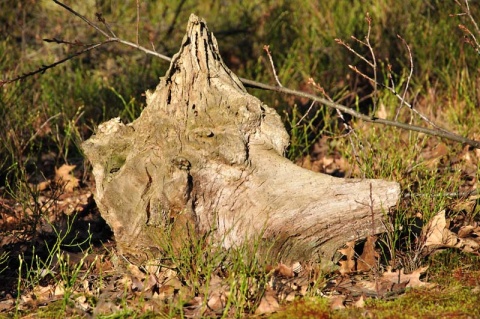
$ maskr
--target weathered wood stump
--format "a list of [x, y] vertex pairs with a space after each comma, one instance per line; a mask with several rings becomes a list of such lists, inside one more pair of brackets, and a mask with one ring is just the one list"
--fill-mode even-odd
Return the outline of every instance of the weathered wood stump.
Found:
[[336, 178], [302, 169], [283, 157], [289, 138], [278, 114], [246, 91], [238, 77], [229, 70], [221, 59], [215, 37], [208, 30], [205, 22], [192, 14], [179, 52], [174, 56], [169, 69], [153, 93], [147, 91], [147, 106], [138, 119], [126, 126], [116, 118], [100, 125], [95, 135], [83, 143], [84, 152], [92, 164], [96, 183], [95, 199], [102, 215], [112, 228], [120, 251], [143, 260], [154, 258], [159, 254], [158, 241], [164, 234], [164, 229], [172, 224], [187, 237], [186, 226], [200, 234], [213, 228], [215, 235], [226, 248], [259, 236], [272, 244], [283, 260], [304, 259], [331, 260], [337, 248], [349, 240], [363, 238], [371, 233], [384, 231], [384, 212], [397, 203], [399, 195], [398, 183], [379, 180], [357, 180]]

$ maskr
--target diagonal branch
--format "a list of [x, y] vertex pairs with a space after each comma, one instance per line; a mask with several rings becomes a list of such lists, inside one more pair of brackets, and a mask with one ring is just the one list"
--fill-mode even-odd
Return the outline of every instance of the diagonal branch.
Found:
[[[21, 75], [11, 79], [5, 80], [0, 80], [0, 87], [6, 84], [14, 82], [23, 80], [27, 78], [36, 74], [42, 74], [48, 70], [57, 66], [80, 55], [97, 48], [104, 45], [108, 43], [115, 42], [115, 39], [107, 39], [107, 40], [99, 43], [93, 44], [88, 46], [82, 50], [74, 53], [62, 59], [51, 64], [45, 65], [35, 70]], [[55, 42], [57, 41], [52, 41], [48, 40], [47, 42]]]
[[442, 130], [431, 129], [390, 120], [378, 118], [373, 118], [371, 117], [356, 111], [346, 106], [329, 101], [326, 99], [312, 94], [283, 87], [274, 86], [250, 80], [244, 78], [240, 78], [243, 84], [249, 87], [288, 94], [313, 100], [332, 108], [337, 109], [352, 116], [374, 124], [379, 124], [396, 127], [407, 130], [423, 133], [428, 135], [440, 137], [472, 146], [476, 148], [480, 148], [480, 141], [473, 140], [453, 133]]
[[107, 33], [91, 21], [90, 20], [74, 10], [68, 6], [56, 0], [53, 0], [54, 2], [55, 3], [81, 19], [96, 30], [107, 38], [110, 38], [109, 34]]

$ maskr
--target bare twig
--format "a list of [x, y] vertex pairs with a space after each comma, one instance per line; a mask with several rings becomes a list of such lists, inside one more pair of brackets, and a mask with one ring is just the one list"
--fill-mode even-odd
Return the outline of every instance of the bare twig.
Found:
[[391, 72], [391, 66], [389, 66], [389, 75], [391, 86], [380, 83], [377, 78], [377, 63], [374, 51], [370, 42], [371, 22], [371, 18], [367, 12], [366, 17], [368, 28], [367, 34], [364, 42], [352, 36], [354, 40], [367, 47], [370, 51], [372, 59], [371, 62], [341, 40], [336, 39], [336, 42], [345, 47], [356, 55], [362, 58], [373, 70], [374, 75], [373, 78], [367, 75], [354, 66], [348, 65], [355, 72], [372, 83], [374, 91], [373, 92], [373, 117], [374, 117], [378, 100], [378, 87], [383, 87], [391, 92], [399, 99], [401, 104], [397, 110], [394, 120], [396, 123], [401, 108], [405, 105], [409, 107], [411, 111], [418, 115], [421, 119], [437, 130], [448, 132], [437, 125], [425, 115], [418, 110], [414, 108], [412, 104], [406, 101], [406, 95], [411, 78], [413, 74], [413, 58], [410, 48], [404, 39], [399, 34], [397, 38], [401, 39], [404, 44], [407, 48], [410, 62], [410, 72], [406, 84], [405, 89], [402, 96], [396, 92], [395, 86]]
[[388, 77], [390, 81], [391, 87], [394, 93], [395, 91], [396, 93], [395, 82], [396, 81], [394, 81], [392, 73], [393, 73], [392, 68], [392, 66], [389, 62], [387, 66], [388, 72]]
[[[413, 58], [411, 50], [407, 42], [399, 35], [397, 35], [398, 38], [402, 40], [408, 51], [410, 64], [410, 72], [409, 74], [406, 82], [404, 91], [402, 96], [400, 105], [397, 110], [394, 120], [397, 121], [401, 109], [405, 103], [406, 94], [408, 90], [409, 84], [413, 74], [414, 69]], [[395, 90], [394, 86], [392, 90]]]
[[307, 110], [303, 116], [297, 121], [296, 126], [299, 126], [300, 124], [306, 117], [313, 107], [317, 102], [316, 101], [312, 101], [312, 102]]
[[263, 49], [265, 50], [269, 58], [269, 59], [272, 69], [274, 77], [279, 87], [283, 87], [283, 86], [280, 81], [277, 75], [273, 60], [271, 53], [269, 49], [269, 45], [264, 45]]
[[[325, 89], [314, 81], [313, 78], [309, 78], [309, 79], [308, 83], [315, 87], [327, 100], [333, 103], [334, 102], [332, 98], [326, 93]], [[339, 109], [335, 109], [338, 117], [340, 118], [344, 127], [348, 134], [354, 131], [353, 129], [348, 123]], [[313, 106], [313, 103], [317, 103], [314, 100], [312, 103]], [[305, 114], [304, 118], [307, 115]]]
[[60, 60], [48, 65], [43, 65], [38, 69], [31, 72], [25, 73], [21, 75], [11, 79], [5, 80], [0, 80], [0, 87], [6, 84], [14, 82], [23, 80], [27, 78], [36, 74], [42, 74], [48, 70], [69, 60], [75, 57], [97, 48], [106, 44], [114, 41], [113, 38], [99, 43], [87, 46], [86, 48], [82, 50], [72, 54]]
[[98, 21], [100, 21], [107, 29], [110, 32], [111, 36], [111, 37], [116, 38], [116, 36], [112, 29], [111, 29], [109, 25], [103, 17], [102, 13], [96, 13], [95, 15]]
[[[370, 66], [372, 67], [373, 65], [370, 61], [363, 56], [361, 55], [357, 52], [347, 43], [340, 39], [336, 38], [335, 41], [336, 42], [341, 45], [345, 47], [346, 49], [350, 51], [365, 62]], [[362, 44], [365, 44], [366, 46], [365, 42], [362, 41], [353, 36], [351, 38], [357, 41]]]
[[107, 38], [111, 38], [110, 37], [107, 33], [92, 22], [88, 19], [82, 15], [77, 12], [66, 5], [62, 3], [57, 0], [53, 0], [56, 4], [62, 7], [74, 15], [80, 18], [81, 19], [96, 30]]
[[[394, 87], [391, 87], [377, 82], [376, 84], [388, 90], [396, 97], [406, 105], [412, 111], [416, 114], [423, 120], [436, 129], [440, 131], [449, 132], [444, 129], [440, 127], [432, 121], [426, 116], [422, 113], [413, 107], [413, 105], [402, 98], [402, 96], [396, 92]], [[357, 67], [350, 65], [348, 67], [358, 74], [368, 80], [374, 83], [375, 79], [372, 78], [360, 71]]]
[[45, 38], [44, 37], [43, 41], [49, 43], [65, 44], [73, 46], [82, 46], [86, 47], [93, 44], [85, 44], [80, 41], [76, 40], [74, 41], [70, 41], [54, 38], [51, 39]]
[[283, 87], [274, 86], [250, 80], [244, 78], [240, 78], [243, 84], [249, 87], [272, 91], [310, 99], [318, 102], [326, 106], [334, 108], [352, 116], [370, 123], [379, 124], [396, 127], [403, 129], [423, 133], [432, 136], [436, 136], [469, 145], [476, 148], [480, 148], [480, 141], [472, 140], [462, 136], [444, 130], [432, 129], [408, 124], [385, 119], [371, 117], [363, 114], [343, 105], [328, 101], [327, 99], [308, 93]]
[[367, 46], [370, 52], [372, 59], [372, 67], [374, 75], [374, 82], [373, 87], [374, 85], [373, 100], [373, 108], [372, 115], [375, 116], [376, 111], [379, 97], [378, 94], [378, 88], [377, 67], [377, 60], [372, 46], [370, 42], [371, 25], [372, 21], [372, 20], [368, 12], [367, 12], [366, 16], [366, 20], [368, 24], [368, 29], [367, 34], [365, 38]]
[[[358, 137], [352, 126], [347, 122], [342, 113], [339, 109], [335, 109], [337, 113], [337, 115], [341, 120], [344, 127], [346, 131], [346, 136], [348, 136], [349, 141], [351, 145], [353, 154], [355, 159], [355, 163], [359, 168], [362, 174], [362, 178], [365, 178], [365, 172], [361, 168], [361, 162], [354, 143], [352, 138], [352, 134], [358, 141]], [[334, 103], [333, 99], [326, 93], [325, 89], [314, 81], [313, 78], [310, 78], [308, 83], [312, 85], [327, 98], [330, 102]], [[314, 100], [311, 104], [316, 103]], [[307, 115], [305, 113], [304, 117]], [[356, 169], [354, 167], [352, 170]]]
[[[473, 32], [471, 32], [469, 28], [462, 24], [461, 23], [458, 27], [469, 36], [465, 36], [465, 42], [471, 45], [476, 51], [476, 52], [480, 54], [480, 44], [477, 39]], [[475, 31], [477, 35], [480, 35], [480, 29], [473, 16], [470, 10], [469, 2], [470, 1], [466, 0], [464, 1], [465, 5], [465, 10], [466, 12], [458, 14], [455, 15], [458, 16], [462, 16], [466, 15], [470, 20], [470, 21], [474, 27]], [[463, 10], [463, 7], [459, 0], [455, 0], [455, 1]]]
[[[476, 33], [480, 35], [480, 30], [478, 25], [472, 15], [470, 9], [469, 5], [469, 1], [467, 0], [465, 0], [465, 4], [467, 11], [467, 15], [470, 19], [472, 24], [474, 25], [476, 32]], [[472, 35], [474, 39], [476, 44], [477, 44], [477, 47], [480, 47], [480, 46], [476, 38]]]
[[134, 48], [144, 52], [144, 53], [155, 56], [169, 62], [173, 59], [156, 51], [151, 50], [144, 47], [136, 44], [129, 41], [127, 41], [117, 38], [112, 38], [114, 39], [109, 39], [113, 42], [117, 42]]
[[367, 11], [365, 19], [367, 22], [368, 27], [367, 31], [367, 35], [364, 37], [365, 41], [359, 39], [354, 36], [351, 36], [352, 39], [369, 49], [371, 57], [371, 61], [369, 60], [359, 53], [349, 45], [340, 39], [335, 39], [336, 42], [344, 47], [365, 62], [372, 68], [374, 75], [373, 81], [371, 81], [373, 86], [373, 105], [372, 116], [375, 116], [376, 111], [378, 102], [378, 91], [377, 84], [378, 86], [377, 75], [377, 60], [372, 46], [370, 42], [371, 26], [372, 19]]

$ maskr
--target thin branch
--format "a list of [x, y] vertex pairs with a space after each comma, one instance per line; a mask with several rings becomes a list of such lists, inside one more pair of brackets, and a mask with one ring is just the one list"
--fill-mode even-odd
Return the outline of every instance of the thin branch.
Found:
[[49, 43], [65, 44], [73, 46], [82, 46], [86, 47], [93, 44], [85, 44], [80, 41], [76, 40], [74, 41], [70, 41], [54, 38], [51, 39], [45, 38], [44, 37], [43, 41]]
[[[392, 65], [389, 63], [387, 64], [388, 72], [388, 77], [390, 81], [391, 85], [392, 91], [396, 93], [395, 81], [394, 81], [392, 73], [393, 73], [392, 69]], [[397, 119], [396, 117], [395, 120]]]
[[172, 58], [152, 50], [146, 48], [142, 46], [136, 44], [129, 41], [124, 40], [117, 38], [111, 38], [112, 42], [116, 42], [132, 47], [144, 52], [144, 53], [155, 56], [169, 62], [171, 62]]
[[[357, 152], [357, 148], [355, 147], [355, 143], [353, 142], [352, 135], [358, 140], [358, 136], [355, 131], [353, 127], [348, 123], [342, 113], [339, 109], [335, 109], [338, 117], [339, 117], [347, 133], [345, 134], [348, 138], [352, 148], [353, 154], [355, 159], [355, 163], [361, 171], [362, 175], [362, 178], [365, 178], [365, 172], [361, 168], [361, 164], [359, 156]], [[314, 81], [312, 77], [309, 80], [309, 84], [313, 85], [327, 100], [333, 103], [333, 99], [326, 93], [325, 89]], [[315, 103], [318, 101], [313, 101], [312, 105]], [[356, 169], [354, 167], [352, 170]], [[307, 115], [305, 114], [304, 118]]]
[[107, 29], [110, 32], [111, 36], [111, 37], [116, 38], [116, 35], [110, 27], [110, 26], [103, 17], [102, 13], [97, 13], [94, 15], [98, 18], [96, 19], [101, 22]]
[[110, 37], [105, 31], [100, 28], [95, 24], [85, 17], [77, 12], [66, 5], [62, 3], [57, 0], [53, 0], [56, 4], [62, 7], [74, 15], [78, 17], [103, 35], [107, 38], [111, 38]]
[[279, 87], [283, 87], [283, 86], [280, 81], [276, 72], [276, 71], [271, 53], [269, 49], [269, 45], [264, 45], [263, 49], [265, 50], [269, 58], [269, 59], [272, 69], [274, 77]]
[[87, 46], [86, 48], [80, 51], [74, 53], [60, 60], [48, 65], [43, 65], [38, 69], [21, 75], [12, 79], [4, 80], [0, 80], [0, 87], [6, 84], [14, 82], [23, 80], [27, 78], [36, 74], [42, 74], [49, 69], [56, 67], [56, 66], [74, 58], [75, 57], [97, 48], [104, 45], [108, 43], [115, 42], [113, 38], [99, 43]]
[[[394, 88], [381, 83], [376, 84], [390, 91], [396, 97], [406, 105], [410, 108], [410, 110], [417, 114], [418, 116], [430, 125], [438, 130], [444, 131], [448, 133], [449, 132], [440, 127], [432, 121], [426, 116], [422, 113], [416, 109], [414, 108], [412, 104], [406, 101], [396, 92]], [[372, 83], [376, 80], [361, 72], [357, 67], [350, 65], [349, 64], [349, 68], [366, 79], [372, 82]]]
[[[478, 34], [480, 34], [480, 30], [478, 25], [472, 15], [470, 9], [469, 5], [469, 1], [467, 0], [465, 0], [465, 4], [467, 9], [467, 14], [471, 21], [471, 22], [474, 26], [477, 33]], [[475, 37], [473, 36], [474, 39], [477, 45], [477, 47], [480, 47], [480, 46], [477, 41]]]
[[[465, 36], [465, 42], [473, 47], [476, 51], [476, 52], [480, 54], [480, 44], [477, 40], [476, 36], [471, 32], [469, 28], [462, 24], [461, 23], [458, 27], [469, 36]], [[468, 0], [465, 0], [465, 10], [467, 11], [459, 14], [451, 15], [452, 16], [465, 16], [465, 15], [469, 18], [475, 29], [475, 32], [479, 35], [480, 35], [480, 31], [479, 27], [471, 13], [470, 9], [469, 2]], [[455, 1], [459, 7], [463, 9], [463, 7], [460, 1], [456, 0]]]
[[375, 116], [376, 111], [379, 97], [378, 90], [377, 64], [377, 60], [372, 46], [370, 42], [371, 26], [372, 20], [368, 12], [366, 14], [366, 18], [365, 18], [368, 24], [368, 29], [367, 34], [365, 38], [367, 46], [370, 52], [372, 59], [372, 67], [374, 75], [374, 80], [373, 87], [374, 85], [373, 98], [373, 108], [372, 115]]
[[274, 86], [250, 80], [244, 78], [240, 78], [243, 84], [249, 87], [272, 91], [281, 93], [288, 94], [313, 100], [325, 105], [339, 110], [343, 112], [370, 123], [386, 125], [396, 127], [407, 130], [423, 133], [432, 136], [436, 136], [472, 146], [476, 148], [480, 148], [480, 141], [473, 140], [444, 130], [432, 129], [427, 128], [379, 118], [374, 118], [358, 112], [350, 108], [343, 105], [328, 101], [327, 99], [308, 93], [283, 87]]
[[[468, 34], [470, 37], [470, 38], [467, 36], [464, 37], [465, 42], [473, 47], [477, 52], [478, 53], [480, 53], [480, 45], [477, 40], [474, 34], [464, 25], [460, 24], [458, 27], [464, 32]], [[473, 38], [473, 42], [472, 40]]]
[[[365, 61], [373, 68], [374, 79], [360, 71], [357, 67], [349, 65], [352, 70], [364, 78], [370, 81], [374, 87], [373, 98], [373, 117], [375, 116], [376, 106], [378, 99], [378, 86], [385, 88], [394, 94], [401, 102], [401, 104], [394, 120], [397, 121], [399, 111], [404, 104], [408, 106], [412, 112], [416, 114], [427, 123], [438, 130], [450, 133], [437, 125], [418, 110], [413, 108], [413, 105], [405, 100], [406, 94], [411, 77], [413, 73], [413, 57], [410, 48], [404, 39], [398, 36], [404, 43], [406, 46], [409, 54], [410, 64], [410, 74], [407, 81], [403, 96], [400, 96], [396, 91], [393, 79], [390, 75], [390, 80], [392, 83], [391, 87], [385, 84], [378, 82], [377, 75], [377, 64], [375, 54], [369, 40], [371, 29], [371, 18], [367, 11], [366, 20], [368, 24], [368, 30], [364, 42], [353, 37], [352, 38], [369, 48], [372, 58], [372, 63], [342, 41], [337, 39], [336, 38], [337, 43], [341, 44], [356, 55], [361, 57]], [[391, 73], [391, 68], [388, 69]]]
[[299, 126], [302, 121], [306, 118], [308, 114], [316, 103], [317, 103], [316, 101], [312, 101], [311, 105], [309, 107], [303, 116], [297, 121], [296, 126]]
[[[372, 63], [367, 59], [354, 50], [351, 46], [343, 41], [343, 40], [336, 38], [335, 41], [338, 44], [343, 46], [365, 62], [370, 66], [373, 67]], [[353, 36], [351, 38], [359, 42], [360, 43], [364, 44], [364, 42], [360, 40]]]
[[397, 35], [398, 38], [402, 40], [408, 51], [410, 64], [410, 71], [401, 100], [401, 103], [397, 110], [395, 118], [395, 121], [397, 121], [399, 114], [401, 109], [405, 103], [405, 99], [408, 88], [414, 71], [413, 56], [410, 47], [406, 41], [399, 35]]

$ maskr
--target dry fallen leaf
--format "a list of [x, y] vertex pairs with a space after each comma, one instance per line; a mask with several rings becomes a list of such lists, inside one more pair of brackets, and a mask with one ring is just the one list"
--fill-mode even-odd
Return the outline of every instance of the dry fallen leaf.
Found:
[[0, 301], [0, 312], [4, 312], [9, 311], [15, 306], [15, 300], [14, 298], [10, 298], [5, 300]]
[[471, 235], [474, 231], [475, 227], [471, 225], [468, 225], [461, 227], [458, 232], [458, 237], [461, 238], [465, 238]]
[[33, 184], [30, 186], [34, 188], [38, 191], [42, 191], [47, 190], [51, 183], [51, 180], [45, 180], [47, 181], [43, 181], [37, 184]]
[[162, 300], [166, 300], [171, 298], [174, 296], [175, 290], [174, 286], [170, 285], [164, 285], [160, 287], [159, 290], [158, 294], [154, 293], [153, 298]]
[[275, 275], [278, 276], [289, 278], [295, 277], [294, 276], [294, 272], [292, 268], [285, 265], [286, 264], [280, 263], [279, 263], [274, 272]]
[[330, 309], [333, 310], [337, 310], [346, 308], [344, 304], [346, 297], [347, 296], [341, 295], [337, 295], [330, 298]]
[[344, 260], [339, 261], [340, 267], [339, 273], [340, 271], [341, 275], [344, 275], [353, 272], [355, 269], [355, 259], [354, 261], [355, 250], [354, 252], [355, 241], [351, 241], [347, 242], [344, 248], [337, 250], [347, 258]]
[[203, 312], [204, 310], [202, 306], [204, 298], [203, 296], [196, 296], [191, 299], [184, 305], [183, 310], [184, 308], [185, 317], [190, 318], [199, 318]]
[[127, 267], [128, 270], [132, 275], [133, 276], [140, 280], [144, 280], [146, 277], [146, 275], [140, 270], [138, 266], [131, 264], [130, 263]]
[[266, 291], [262, 298], [261, 297], [260, 303], [258, 307], [255, 312], [256, 315], [272, 313], [278, 310], [280, 307], [274, 290], [273, 290], [269, 287], [267, 287]]
[[222, 279], [218, 275], [213, 275], [210, 281], [209, 289], [210, 291], [208, 298], [207, 304], [208, 308], [218, 314], [220, 314], [224, 310], [227, 303], [227, 299], [228, 287], [224, 286]]
[[54, 295], [55, 296], [63, 296], [65, 293], [65, 286], [63, 282], [61, 282], [55, 286]]
[[77, 166], [73, 165], [69, 165], [65, 164], [60, 167], [61, 168], [55, 169], [55, 181], [64, 187], [64, 191], [67, 192], [73, 192], [74, 189], [79, 186], [79, 179], [78, 179], [72, 175], [71, 174], [71, 173], [74, 169]]
[[364, 295], [361, 295], [359, 299], [353, 303], [353, 306], [357, 308], [364, 308], [365, 304], [365, 299]]
[[360, 257], [358, 258], [357, 263], [357, 271], [368, 271], [377, 264], [377, 259], [379, 258], [379, 254], [378, 253], [375, 249], [375, 245], [377, 238], [376, 236], [368, 236], [364, 246], [363, 251]]
[[469, 253], [478, 251], [480, 248], [480, 243], [479, 243], [477, 238], [472, 238], [468, 237], [470, 238], [464, 238], [460, 239], [456, 246], [454, 246], [464, 251], [465, 252]]
[[442, 210], [430, 220], [422, 232], [426, 239], [425, 242], [425, 246], [433, 249], [437, 248], [446, 247], [452, 247], [456, 245], [458, 241], [457, 235], [452, 232], [447, 228], [447, 224], [445, 216], [445, 210]]
[[384, 103], [380, 103], [378, 110], [376, 113], [376, 116], [381, 119], [387, 119], [388, 115], [388, 110], [387, 112], [386, 107]]
[[428, 269], [428, 265], [424, 267], [421, 267], [409, 274], [404, 273], [403, 269], [396, 271], [392, 271], [391, 268], [387, 269], [383, 274], [381, 278], [389, 281], [395, 284], [401, 284], [407, 282], [409, 283], [405, 286], [410, 288], [419, 287], [425, 287], [429, 288], [435, 286], [435, 284], [423, 282], [420, 280], [420, 276]]
[[92, 308], [88, 300], [85, 296], [81, 295], [74, 297], [74, 299], [75, 307], [85, 312], [90, 311]]
[[472, 252], [480, 250], [480, 243], [471, 235], [475, 235], [475, 229], [468, 226], [465, 226], [461, 228], [458, 235], [448, 229], [445, 214], [445, 209], [431, 219], [422, 232], [425, 239], [426, 254], [431, 253], [434, 249], [453, 247], [460, 249], [466, 252]]
[[442, 158], [446, 156], [447, 155], [449, 151], [445, 143], [440, 143], [437, 145], [432, 149], [428, 149], [423, 152], [422, 157], [425, 161], [424, 160], [424, 165], [432, 169], [436, 167], [440, 164]]

